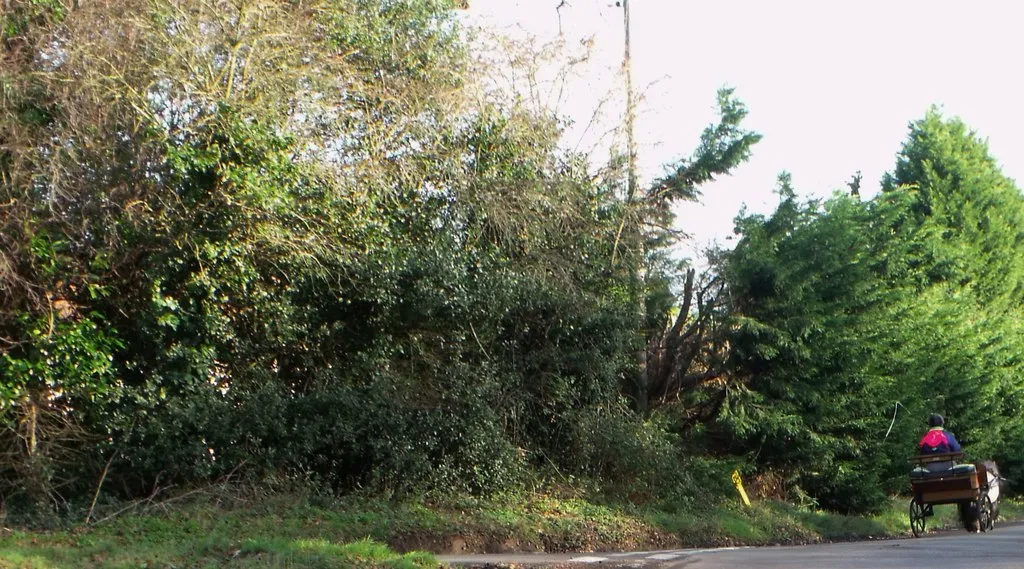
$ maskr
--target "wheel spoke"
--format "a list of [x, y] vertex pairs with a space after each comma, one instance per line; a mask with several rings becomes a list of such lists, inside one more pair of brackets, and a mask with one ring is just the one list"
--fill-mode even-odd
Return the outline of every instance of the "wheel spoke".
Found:
[[925, 532], [925, 509], [915, 496], [911, 501], [909, 509], [910, 521], [912, 531], [914, 536], [918, 537]]
[[984, 495], [979, 501], [979, 526], [982, 531], [988, 531], [994, 528], [994, 522], [992, 512], [993, 508], [991, 500], [988, 495]]

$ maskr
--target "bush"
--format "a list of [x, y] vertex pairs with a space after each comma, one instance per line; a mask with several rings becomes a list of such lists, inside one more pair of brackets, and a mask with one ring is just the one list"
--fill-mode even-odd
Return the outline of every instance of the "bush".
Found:
[[626, 498], [635, 502], [649, 502], [658, 498], [677, 485], [683, 476], [677, 438], [656, 421], [644, 420], [625, 409], [611, 412], [598, 408], [587, 408], [572, 414], [565, 419], [568, 433], [562, 460], [573, 472], [600, 480], [601, 490], [611, 498]]
[[809, 494], [815, 498], [821, 508], [843, 514], [878, 514], [885, 508], [888, 502], [888, 496], [884, 493], [876, 468], [859, 468], [854, 464], [840, 464], [830, 471], [799, 476], [800, 484]]
[[298, 478], [342, 493], [364, 487], [398, 494], [438, 490], [488, 494], [522, 483], [524, 460], [503, 433], [495, 413], [478, 399], [463, 393], [431, 405], [414, 405], [394, 395], [387, 381], [368, 386], [323, 388], [305, 395], [288, 397], [270, 390], [261, 391], [234, 403], [215, 393], [184, 406], [163, 408], [130, 434], [122, 450], [129, 463], [118, 471], [131, 473], [127, 485], [141, 491], [147, 483], [196, 482], [222, 476], [243, 464], [250, 475]]

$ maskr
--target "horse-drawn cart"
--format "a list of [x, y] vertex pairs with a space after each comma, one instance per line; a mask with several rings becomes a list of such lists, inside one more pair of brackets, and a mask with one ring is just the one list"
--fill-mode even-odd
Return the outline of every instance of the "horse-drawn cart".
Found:
[[912, 496], [909, 511], [911, 528], [914, 536], [918, 537], [925, 532], [926, 518], [933, 515], [933, 505], [957, 504], [966, 529], [973, 531], [987, 531], [993, 528], [998, 506], [998, 473], [993, 462], [980, 462], [968, 464], [956, 464], [957, 459], [963, 456], [963, 452], [914, 456], [909, 461], [915, 465], [910, 475]]

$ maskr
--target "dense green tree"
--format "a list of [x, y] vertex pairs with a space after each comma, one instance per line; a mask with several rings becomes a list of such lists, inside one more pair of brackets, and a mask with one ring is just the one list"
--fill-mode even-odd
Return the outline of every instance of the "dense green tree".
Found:
[[[729, 367], [744, 384], [725, 398], [717, 425], [731, 434], [733, 449], [753, 457], [765, 468], [779, 468], [826, 506], [867, 511], [881, 504], [882, 490], [897, 491], [904, 485], [906, 455], [913, 453], [928, 413], [945, 413], [972, 457], [1014, 461], [1006, 450], [1019, 447], [1020, 423], [1011, 410], [1018, 404], [1021, 329], [1015, 316], [1020, 307], [1019, 262], [1024, 200], [1011, 182], [1001, 175], [983, 144], [957, 120], [945, 120], [934, 112], [913, 125], [894, 174], [887, 177], [881, 194], [865, 202], [839, 195], [823, 203], [799, 204], [783, 178], [780, 204], [774, 215], [740, 217], [737, 228], [743, 237], [734, 251], [724, 256], [720, 268], [728, 283], [734, 318]], [[898, 420], [889, 432], [893, 412]]]
[[959, 119], [945, 119], [935, 110], [912, 125], [910, 135], [899, 157], [895, 171], [884, 180], [882, 200], [903, 200], [910, 211], [898, 230], [912, 237], [900, 245], [907, 260], [901, 270], [914, 273], [934, 343], [915, 359], [924, 387], [922, 398], [934, 408], [946, 413], [977, 458], [997, 457], [1019, 469], [1019, 461], [1009, 449], [1019, 448], [1022, 429], [1014, 409], [1020, 404], [1022, 331], [1019, 316], [1024, 294], [1021, 248], [1024, 243], [1024, 199], [1015, 184], [1003, 175], [984, 142]]

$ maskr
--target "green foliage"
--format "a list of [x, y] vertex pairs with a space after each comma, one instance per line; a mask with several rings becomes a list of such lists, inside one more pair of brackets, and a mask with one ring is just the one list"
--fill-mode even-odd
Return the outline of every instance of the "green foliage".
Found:
[[609, 409], [584, 409], [570, 415], [567, 422], [570, 433], [566, 439], [562, 462], [575, 467], [575, 472], [588, 476], [603, 486], [600, 490], [607, 496], [640, 504], [648, 503], [672, 495], [682, 481], [689, 482], [680, 472], [681, 458], [677, 440], [660, 424], [654, 421], [646, 421], [613, 408]]
[[[583, 158], [559, 150], [557, 123], [516, 106], [480, 102], [462, 87], [472, 83], [465, 44], [448, 2], [436, 0], [328, 0], [310, 3], [137, 2], [117, 7], [85, 3], [62, 21], [61, 58], [49, 57], [44, 24], [25, 29], [28, 57], [18, 59], [1, 109], [0, 138], [19, 142], [3, 149], [3, 199], [19, 206], [4, 220], [0, 322], [4, 371], [6, 400], [15, 401], [32, 377], [69, 397], [61, 412], [84, 433], [72, 446], [85, 460], [52, 457], [67, 482], [58, 498], [89, 495], [103, 472], [103, 492], [125, 500], [230, 476], [307, 483], [341, 493], [364, 487], [391, 494], [464, 492], [484, 495], [519, 487], [545, 455], [581, 474], [603, 469], [563, 451], [577, 411], [616, 405], [634, 336], [622, 276], [608, 273], [616, 200], [588, 171]], [[48, 292], [78, 313], [50, 328]], [[652, 426], [639, 444], [671, 457], [669, 443]], [[616, 406], [622, 426], [633, 422], [632, 414]], [[131, 45], [109, 42], [111, 37], [132, 38]], [[56, 352], [60, 365], [43, 367]]]
[[607, 498], [659, 504], [700, 502], [700, 490], [727, 496], [732, 469], [776, 471], [822, 508], [874, 512], [905, 485], [905, 464], [928, 413], [943, 412], [974, 458], [996, 458], [1013, 478], [1024, 446], [1021, 377], [1024, 213], [1019, 192], [965, 125], [932, 112], [916, 123], [881, 194], [867, 201], [848, 195], [802, 204], [784, 175], [774, 215], [738, 217], [736, 250], [716, 253], [714, 272], [700, 276], [672, 258], [675, 202], [699, 198], [702, 186], [745, 162], [760, 136], [742, 127], [748, 111], [729, 88], [718, 92], [719, 119], [704, 131], [696, 149], [647, 190], [622, 196], [613, 168], [595, 177], [585, 158], [560, 148], [560, 119], [480, 96], [463, 33], [446, 0], [335, 0], [257, 3], [138, 1], [84, 4], [71, 11], [50, 0], [30, 0], [5, 11], [0, 106], [0, 419], [9, 432], [3, 449], [21, 465], [0, 472], [4, 488], [72, 511], [104, 472], [104, 494], [128, 500], [231, 476], [312, 486], [337, 494], [367, 489], [392, 495], [494, 494], [522, 488], [537, 470], [587, 484]]
[[343, 52], [349, 52], [359, 66], [380, 79], [388, 80], [439, 81], [454, 85], [459, 81], [461, 46], [452, 12], [453, 4], [451, 0], [356, 0], [341, 2], [334, 2], [328, 16], [330, 36]]
[[67, 400], [95, 401], [114, 396], [118, 389], [115, 379], [114, 352], [123, 345], [106, 326], [100, 325], [100, 316], [95, 314], [75, 321], [22, 320], [29, 340], [24, 345], [0, 354], [0, 374], [5, 378], [0, 387], [0, 412], [9, 412], [31, 394], [45, 391]]
[[[748, 381], [727, 399], [718, 421], [744, 452], [757, 453], [759, 463], [792, 471], [794, 481], [826, 507], [859, 512], [876, 510], [884, 501], [884, 491], [897, 492], [905, 486], [906, 456], [914, 452], [928, 413], [941, 411], [973, 459], [993, 458], [1017, 466], [1005, 449], [1016, 447], [1020, 431], [1013, 411], [1020, 372], [1019, 310], [1021, 221], [1024, 205], [1017, 189], [999, 172], [982, 143], [957, 120], [945, 120], [933, 112], [913, 126], [894, 174], [888, 177], [881, 195], [866, 202], [839, 195], [824, 203], [799, 204], [783, 177], [780, 206], [771, 217], [741, 216], [736, 225], [743, 237], [736, 250], [726, 255], [720, 269], [730, 282], [736, 316], [730, 365]], [[886, 437], [894, 406], [899, 420]]]
[[699, 146], [690, 158], [679, 161], [674, 167], [674, 171], [655, 183], [654, 187], [661, 196], [670, 200], [694, 200], [700, 196], [700, 186], [714, 180], [716, 176], [727, 174], [749, 158], [752, 146], [761, 140], [760, 135], [742, 128], [741, 124], [748, 112], [746, 106], [734, 97], [734, 89], [726, 88], [718, 91], [719, 123], [708, 126], [702, 133]]
[[116, 377], [114, 355], [123, 344], [97, 314], [69, 318], [69, 314], [58, 312], [47, 319], [22, 317], [25, 342], [0, 354], [0, 479], [0, 495], [10, 510], [25, 513], [37, 509], [36, 518], [50, 524], [47, 513], [50, 504], [60, 504], [56, 488], [67, 475], [66, 470], [88, 438], [81, 433], [72, 414], [76, 410], [118, 399], [123, 387]]
[[57, 23], [64, 19], [67, 14], [67, 6], [60, 0], [14, 0], [5, 5], [5, 12], [0, 15], [0, 41], [5, 43], [25, 34], [31, 27]]
[[[875, 308], [890, 301], [891, 291], [874, 280], [866, 253], [870, 246], [861, 224], [872, 215], [865, 205], [847, 198], [835, 198], [823, 209], [816, 203], [800, 206], [783, 178], [781, 192], [783, 201], [771, 219], [749, 218], [740, 222], [745, 238], [730, 256], [726, 270], [742, 314], [734, 330], [731, 361], [740, 373], [751, 375], [747, 388], [728, 398], [719, 422], [753, 447], [762, 449], [764, 465], [802, 470], [801, 485], [828, 507], [854, 507], [857, 494], [848, 494], [850, 483], [837, 473], [856, 470], [855, 465], [871, 459], [871, 453], [859, 442], [870, 437], [881, 427], [876, 411], [883, 402], [868, 396], [875, 377], [870, 373], [871, 341], [882, 321]], [[863, 490], [884, 497], [869, 481]], [[872, 502], [857, 507], [871, 509]]]
[[318, 568], [326, 568], [349, 565], [399, 569], [411, 569], [432, 567], [437, 564], [431, 555], [425, 553], [397, 554], [385, 545], [367, 540], [345, 544], [335, 544], [323, 539], [291, 540], [279, 539], [249, 540], [243, 543], [239, 551], [241, 555], [247, 556], [265, 554], [269, 555], [268, 566], [301, 563], [303, 567]]

